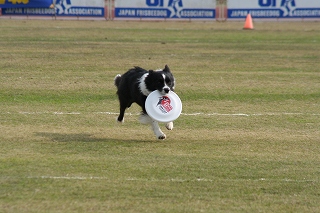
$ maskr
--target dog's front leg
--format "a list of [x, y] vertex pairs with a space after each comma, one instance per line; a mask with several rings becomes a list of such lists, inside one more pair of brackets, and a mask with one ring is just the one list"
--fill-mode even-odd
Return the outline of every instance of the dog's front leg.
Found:
[[165, 125], [168, 130], [172, 130], [173, 128], [173, 122], [168, 122], [170, 123], [166, 123], [166, 125]]
[[[142, 124], [150, 124], [155, 135], [156, 135], [157, 139], [162, 139], [162, 140], [166, 138], [166, 136], [161, 130], [159, 126], [157, 121], [153, 120], [150, 116], [145, 113], [143, 113], [141, 114], [139, 119]], [[172, 127], [173, 129], [173, 124]]]
[[153, 120], [151, 124], [152, 128], [152, 129], [154, 132], [154, 133], [158, 139], [160, 139], [164, 140], [166, 137], [166, 136], [161, 130], [159, 126], [157, 121]]

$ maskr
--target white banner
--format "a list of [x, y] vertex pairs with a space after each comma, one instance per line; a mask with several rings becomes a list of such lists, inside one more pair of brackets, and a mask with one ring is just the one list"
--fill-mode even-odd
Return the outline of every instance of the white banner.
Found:
[[167, 18], [171, 18], [175, 19], [184, 18], [190, 19], [194, 18], [199, 19], [203, 18], [208, 19], [215, 19], [215, 4], [216, 0], [160, 0], [115, 0], [115, 17], [118, 18]]
[[246, 17], [246, 15], [250, 13], [253, 18], [320, 18], [320, 0], [240, 0], [242, 1], [236, 0], [228, 0], [228, 18], [242, 18]]
[[58, 15], [79, 16], [104, 16], [104, 0], [89, 0], [91, 1], [83, 0], [56, 0], [56, 14]]

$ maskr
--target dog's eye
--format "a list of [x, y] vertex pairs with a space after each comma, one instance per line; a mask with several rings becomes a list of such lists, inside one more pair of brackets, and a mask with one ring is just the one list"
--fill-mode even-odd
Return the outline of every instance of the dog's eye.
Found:
[[171, 80], [169, 79], [167, 79], [165, 80], [166, 84], [170, 85], [171, 84]]

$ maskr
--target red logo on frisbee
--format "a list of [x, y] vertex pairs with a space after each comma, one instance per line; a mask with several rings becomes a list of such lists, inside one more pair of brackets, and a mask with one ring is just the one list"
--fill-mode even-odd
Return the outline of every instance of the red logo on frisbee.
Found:
[[170, 103], [171, 103], [171, 102], [170, 98], [166, 96], [161, 96], [163, 97], [159, 97], [159, 100], [157, 104], [157, 107], [159, 107], [160, 111], [165, 114], [171, 111], [173, 108]]

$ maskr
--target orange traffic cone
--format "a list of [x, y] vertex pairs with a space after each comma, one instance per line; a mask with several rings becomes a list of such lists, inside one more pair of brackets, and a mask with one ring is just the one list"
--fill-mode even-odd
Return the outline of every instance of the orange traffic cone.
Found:
[[248, 14], [246, 18], [244, 28], [242, 29], [247, 29], [251, 30], [254, 29], [252, 19], [251, 14]]

